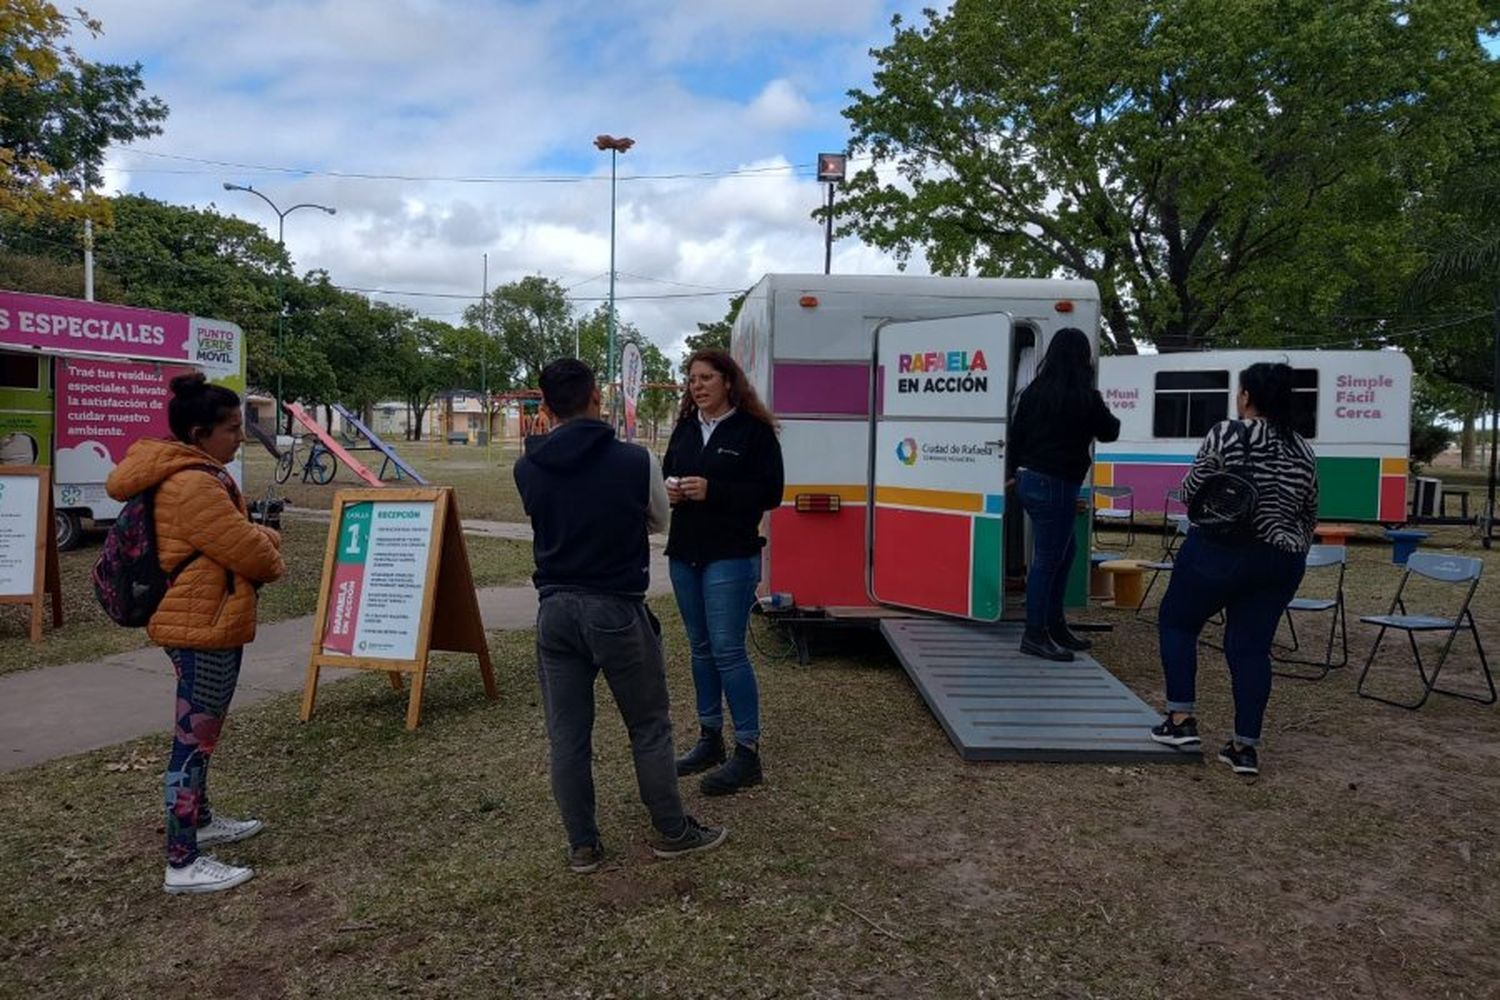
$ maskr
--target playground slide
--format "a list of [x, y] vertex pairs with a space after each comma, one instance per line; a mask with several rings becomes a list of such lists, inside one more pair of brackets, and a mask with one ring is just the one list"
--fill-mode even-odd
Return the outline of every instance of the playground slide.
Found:
[[420, 485], [428, 485], [427, 481], [402, 459], [397, 454], [394, 449], [385, 442], [352, 413], [340, 404], [334, 404], [333, 409], [345, 421], [368, 440], [373, 448], [384, 456], [385, 460], [393, 465], [404, 477], [413, 481]]
[[247, 422], [243, 425], [249, 436], [264, 446], [274, 459], [280, 461], [281, 453], [275, 442], [274, 437], [256, 423]]
[[373, 487], [382, 487], [387, 485], [355, 458], [341, 445], [336, 441], [310, 416], [297, 404], [288, 402], [283, 404], [287, 412], [299, 423], [316, 437], [322, 446], [355, 473], [357, 477]]

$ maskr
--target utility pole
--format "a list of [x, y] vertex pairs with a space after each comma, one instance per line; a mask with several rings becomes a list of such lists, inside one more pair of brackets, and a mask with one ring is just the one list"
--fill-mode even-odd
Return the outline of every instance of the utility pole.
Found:
[[831, 274], [831, 256], [833, 241], [833, 228], [835, 193], [835, 186], [846, 178], [847, 154], [825, 153], [817, 156], [817, 181], [828, 184], [825, 223], [825, 275]]
[[[274, 433], [278, 433], [283, 419], [283, 409], [284, 326], [285, 312], [284, 291], [281, 269], [278, 262], [276, 282], [278, 305], [277, 328], [277, 362]], [[283, 211], [267, 196], [250, 185], [238, 185], [225, 181], [222, 188], [227, 191], [240, 191], [253, 194], [268, 204], [278, 217], [278, 246], [284, 257], [284, 225], [285, 217], [302, 208], [317, 209], [331, 216], [336, 214], [335, 208], [313, 203], [299, 203]]]
[[610, 389], [612, 426], [616, 423], [618, 388], [617, 383], [615, 286], [616, 282], [616, 210], [617, 158], [619, 154], [628, 152], [636, 142], [628, 137], [614, 137], [606, 134], [597, 136], [594, 143], [597, 149], [611, 152], [610, 247], [609, 291], [607, 318], [607, 383]]
[[483, 255], [483, 267], [481, 309], [482, 344], [481, 359], [482, 387], [481, 391], [485, 430], [486, 458], [492, 454], [490, 444], [493, 430], [490, 412], [490, 398], [487, 377], [487, 359], [490, 342], [487, 264], [488, 255], [486, 251]]

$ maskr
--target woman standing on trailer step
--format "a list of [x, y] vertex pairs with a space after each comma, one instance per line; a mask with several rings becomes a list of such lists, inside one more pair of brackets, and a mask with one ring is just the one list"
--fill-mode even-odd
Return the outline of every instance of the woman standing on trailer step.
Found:
[[[774, 420], [733, 358], [722, 350], [700, 350], [689, 357], [688, 385], [663, 463], [669, 499], [674, 507], [667, 548], [672, 584], [690, 643], [700, 734], [697, 744], [676, 762], [680, 777], [715, 768], [699, 785], [706, 794], [729, 794], [761, 782], [759, 697], [755, 674], [745, 644], [749, 616], [760, 579], [762, 540], [758, 527], [765, 512], [781, 505], [784, 483], [783, 461]], [[722, 733], [726, 700], [734, 726], [735, 753], [727, 761]]]
[[1074, 652], [1088, 649], [1090, 644], [1070, 631], [1064, 617], [1065, 590], [1076, 554], [1074, 527], [1080, 491], [1092, 461], [1091, 451], [1094, 441], [1111, 442], [1118, 438], [1121, 426], [1094, 385], [1092, 348], [1087, 337], [1080, 329], [1068, 327], [1054, 333], [1036, 378], [1022, 393], [1015, 408], [1009, 439], [1019, 498], [1033, 526], [1033, 552], [1026, 589], [1026, 625], [1020, 648], [1023, 653], [1061, 662], [1074, 660]]
[[1198, 746], [1201, 742], [1194, 713], [1198, 637], [1206, 621], [1221, 610], [1225, 612], [1224, 652], [1230, 672], [1235, 712], [1234, 733], [1217, 756], [1239, 774], [1258, 775], [1258, 745], [1272, 681], [1270, 650], [1283, 611], [1299, 588], [1317, 523], [1318, 485], [1315, 453], [1292, 426], [1294, 370], [1287, 364], [1257, 363], [1241, 372], [1237, 421], [1222, 421], [1209, 431], [1182, 486], [1183, 500], [1189, 505], [1213, 474], [1228, 469], [1247, 475], [1255, 488], [1255, 502], [1242, 537], [1217, 537], [1198, 527], [1191, 528], [1176, 558], [1170, 582], [1159, 611], [1159, 635], [1167, 698], [1165, 720], [1150, 732], [1154, 741], [1175, 746]]
[[176, 576], [147, 625], [149, 638], [166, 650], [178, 676], [173, 745], [165, 779], [167, 861], [164, 888], [167, 893], [207, 893], [231, 888], [253, 877], [252, 868], [229, 865], [199, 852], [201, 848], [244, 840], [262, 829], [260, 820], [235, 820], [209, 809], [205, 777], [237, 683], [244, 648], [256, 632], [257, 587], [284, 574], [278, 532], [249, 522], [243, 498], [226, 468], [244, 441], [240, 397], [230, 389], [206, 383], [202, 373], [173, 378], [167, 420], [175, 440], [143, 439], [134, 443], [106, 483], [110, 496], [122, 501], [153, 489], [157, 555], [162, 569]]

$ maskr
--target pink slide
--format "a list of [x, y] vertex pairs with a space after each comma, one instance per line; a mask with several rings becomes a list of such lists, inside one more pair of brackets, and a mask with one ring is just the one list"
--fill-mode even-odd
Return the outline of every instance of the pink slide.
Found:
[[387, 485], [355, 458], [341, 445], [328, 435], [322, 427], [297, 404], [288, 402], [282, 404], [290, 415], [317, 438], [322, 446], [350, 469], [363, 481], [373, 487], [383, 487]]

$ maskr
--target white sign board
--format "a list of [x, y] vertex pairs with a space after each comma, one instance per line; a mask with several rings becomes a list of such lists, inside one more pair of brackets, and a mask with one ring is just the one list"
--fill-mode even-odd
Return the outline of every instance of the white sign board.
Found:
[[933, 320], [891, 323], [879, 328], [882, 417], [968, 418], [982, 420], [1007, 419], [1009, 357], [996, 356], [995, 344], [1009, 344], [1010, 318], [1000, 313]]
[[38, 531], [42, 516], [38, 508], [43, 500], [40, 488], [41, 479], [34, 475], [7, 475], [0, 471], [0, 597], [33, 597], [37, 590], [37, 557], [39, 546]]
[[364, 502], [344, 506], [338, 532], [332, 587], [322, 647], [325, 654], [397, 660], [415, 660], [429, 582], [429, 562], [434, 539], [434, 501], [390, 502]]

